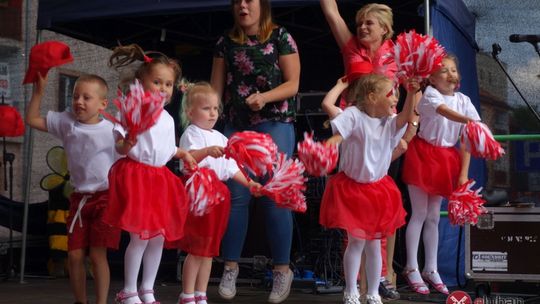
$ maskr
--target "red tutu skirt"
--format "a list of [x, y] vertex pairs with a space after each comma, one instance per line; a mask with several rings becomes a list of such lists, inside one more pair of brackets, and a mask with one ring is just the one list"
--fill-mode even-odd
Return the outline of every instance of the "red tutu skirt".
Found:
[[216, 181], [216, 187], [220, 187], [219, 192], [226, 193], [225, 201], [215, 206], [209, 213], [202, 216], [194, 216], [191, 212], [188, 214], [184, 230], [184, 237], [177, 241], [164, 243], [166, 248], [178, 248], [187, 253], [198, 256], [209, 257], [219, 256], [220, 252], [220, 244], [227, 227], [229, 219], [231, 205], [230, 204], [230, 194], [226, 185], [220, 181]]
[[117, 161], [111, 168], [109, 174], [110, 202], [105, 211], [104, 222], [129, 232], [139, 234], [141, 239], [149, 239], [162, 234], [167, 241], [179, 240], [184, 234], [184, 226], [188, 212], [187, 195], [182, 181], [166, 167], [153, 167], [130, 159], [126, 157]]
[[370, 240], [383, 238], [387, 236], [395, 233], [396, 229], [404, 225], [406, 214], [402, 204], [401, 194], [395, 183], [391, 177], [387, 176], [376, 182], [370, 183], [359, 183], [350, 178], [342, 172], [330, 178], [325, 189], [322, 200], [320, 214], [320, 224], [328, 228], [338, 228], [346, 230], [347, 232], [357, 238]]
[[448, 198], [456, 188], [461, 167], [461, 159], [457, 148], [453, 147], [437, 147], [416, 136], [415, 136], [408, 146], [401, 175], [404, 183], [419, 187], [427, 193], [433, 195], [439, 195]]

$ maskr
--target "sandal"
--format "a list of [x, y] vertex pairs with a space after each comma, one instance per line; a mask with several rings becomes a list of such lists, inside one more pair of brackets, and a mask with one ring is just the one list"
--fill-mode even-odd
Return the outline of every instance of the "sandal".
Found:
[[[120, 292], [116, 294], [115, 301], [116, 304], [124, 304], [124, 301], [130, 298], [134, 297], [138, 297], [140, 295], [136, 292], [132, 292], [128, 293], [123, 290], [120, 291]], [[145, 304], [141, 302], [140, 302], [136, 302], [136, 304]]]
[[416, 269], [405, 269], [402, 274], [403, 275], [412, 291], [424, 295], [426, 295], [430, 293], [428, 286], [426, 285], [424, 281], [416, 282], [412, 282], [410, 278], [409, 279], [409, 275], [415, 272], [419, 272], [419, 270], [415, 268]]
[[[146, 294], [154, 294], [154, 290], [153, 289], [149, 290], [144, 290], [140, 289], [138, 292], [139, 297], [140, 297]], [[158, 301], [148, 302], [144, 302], [143, 300], [143, 304], [160, 304], [160, 302]]]
[[[435, 284], [433, 280], [430, 278], [434, 275], [438, 275], [438, 273], [435, 269], [434, 271], [428, 272], [422, 272], [421, 275], [424, 280], [436, 290], [441, 293], [447, 295], [449, 294], [449, 291], [446, 285], [441, 281], [441, 283]], [[440, 275], [439, 278], [440, 280]]]
[[199, 301], [204, 301], [208, 300], [207, 296], [195, 296], [195, 300], [197, 304]]
[[180, 296], [178, 303], [179, 304], [183, 304], [196, 303], [196, 299], [195, 297], [187, 298], [181, 298]]

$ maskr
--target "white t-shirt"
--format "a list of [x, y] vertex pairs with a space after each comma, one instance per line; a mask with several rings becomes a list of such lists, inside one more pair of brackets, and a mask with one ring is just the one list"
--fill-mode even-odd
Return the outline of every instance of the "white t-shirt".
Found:
[[334, 133], [339, 133], [344, 139], [340, 148], [340, 169], [349, 177], [360, 183], [371, 183], [379, 180], [386, 175], [390, 165], [392, 152], [405, 132], [406, 125], [399, 130], [396, 129], [396, 116], [381, 118], [374, 118], [361, 111], [355, 105], [347, 108], [330, 122]]
[[[130, 150], [127, 155], [134, 160], [155, 167], [162, 167], [174, 156], [177, 150], [175, 143], [175, 137], [174, 120], [167, 111], [163, 110], [155, 124], [149, 129], [137, 136], [137, 143]], [[114, 124], [114, 133], [117, 140], [119, 135], [126, 137], [126, 132], [122, 126], [118, 124]]]
[[453, 110], [461, 114], [476, 120], [480, 120], [480, 117], [469, 97], [461, 93], [457, 92], [452, 96], [443, 95], [435, 88], [428, 86], [419, 102], [417, 109], [420, 116], [420, 128], [418, 136], [425, 140], [430, 144], [441, 147], [452, 147], [458, 142], [461, 130], [464, 124], [450, 120], [436, 112], [439, 106], [444, 104]]
[[[187, 150], [197, 150], [211, 146], [219, 146], [226, 147], [228, 140], [223, 134], [216, 130], [206, 130], [191, 124], [185, 130], [180, 139], [180, 147]], [[199, 167], [205, 167], [213, 169], [220, 180], [225, 181], [233, 177], [239, 170], [239, 169], [236, 163], [233, 159], [227, 159], [223, 156], [219, 158], [215, 158], [208, 156], [201, 160], [198, 164]]]
[[67, 155], [71, 183], [77, 192], [94, 192], [108, 189], [108, 173], [111, 166], [118, 157], [115, 151], [115, 142], [112, 134], [113, 124], [105, 119], [96, 124], [85, 124], [77, 121], [74, 115], [69, 111], [59, 112], [49, 111], [46, 119], [48, 132], [61, 140]]

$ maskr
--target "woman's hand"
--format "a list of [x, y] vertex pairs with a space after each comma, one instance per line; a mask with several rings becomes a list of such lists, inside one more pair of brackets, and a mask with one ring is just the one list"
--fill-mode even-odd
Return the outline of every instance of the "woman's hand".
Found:
[[251, 95], [247, 98], [246, 99], [246, 103], [252, 111], [259, 111], [265, 106], [266, 102], [263, 94], [262, 94], [258, 92], [256, 93]]

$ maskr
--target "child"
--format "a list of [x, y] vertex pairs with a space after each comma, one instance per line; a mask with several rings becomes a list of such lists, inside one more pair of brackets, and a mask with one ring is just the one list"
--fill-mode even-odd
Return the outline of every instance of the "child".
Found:
[[87, 303], [85, 259], [87, 252], [92, 263], [96, 295], [96, 304], [106, 304], [110, 280], [109, 266], [107, 259], [107, 248], [117, 249], [120, 238], [120, 230], [103, 222], [103, 211], [107, 205], [109, 196], [108, 190], [109, 186], [107, 175], [110, 168], [115, 160], [114, 141], [112, 134], [113, 125], [108, 121], [100, 118], [100, 111], [105, 109], [108, 103], [107, 98], [108, 88], [105, 80], [95, 75], [82, 75], [75, 81], [71, 111], [57, 112], [49, 111], [46, 117], [40, 116], [40, 107], [48, 78], [39, 75], [26, 113], [26, 123], [31, 127], [51, 134], [60, 139], [67, 155], [71, 183], [75, 189], [70, 198], [70, 212], [66, 221], [68, 229], [68, 256], [70, 283], [77, 303]]
[[[156, 303], [153, 289], [162, 254], [164, 240], [173, 241], [182, 238], [184, 231], [184, 225], [188, 210], [186, 193], [182, 181], [164, 165], [173, 157], [182, 158], [191, 168], [197, 164], [188, 152], [175, 146], [175, 130], [173, 118], [163, 110], [155, 124], [147, 130], [137, 136], [135, 141], [127, 140], [126, 130], [115, 124], [116, 149], [119, 153], [128, 156], [115, 163], [109, 174], [111, 201], [105, 215], [106, 221], [130, 233], [130, 242], [125, 251], [124, 274], [125, 278], [124, 287], [116, 296], [116, 302], [123, 304], [146, 303], [144, 304]], [[175, 84], [181, 72], [178, 63], [164, 55], [157, 53], [150, 59], [138, 45], [129, 45], [115, 48], [109, 62], [115, 68], [122, 67], [136, 60], [144, 61], [135, 72], [135, 77], [139, 80], [146, 91], [157, 91], [163, 93], [169, 102]], [[142, 261], [143, 273], [140, 287], [137, 292], [137, 278]]]
[[[420, 127], [419, 132], [410, 143], [405, 159], [402, 176], [403, 182], [407, 184], [411, 202], [412, 214], [406, 232], [407, 263], [403, 273], [412, 290], [421, 294], [428, 294], [429, 290], [424, 281], [426, 281], [441, 293], [448, 294], [448, 290], [442, 281], [437, 271], [438, 227], [442, 197], [448, 197], [458, 185], [465, 183], [468, 179], [468, 171], [470, 159], [470, 155], [462, 145], [460, 152], [454, 147], [458, 141], [461, 129], [467, 122], [480, 119], [479, 115], [468, 97], [456, 91], [459, 81], [456, 58], [452, 56], [446, 56], [442, 62], [443, 66], [428, 78], [431, 85], [427, 87], [417, 107], [420, 117]], [[425, 265], [422, 273], [419, 272], [417, 258], [419, 242], [422, 229], [425, 252]]]
[[[397, 100], [392, 81], [381, 75], [369, 74], [354, 81], [349, 89], [349, 100], [355, 102], [355, 106], [348, 107], [331, 121], [332, 128], [335, 134], [328, 140], [326, 144], [337, 144], [343, 141], [340, 159], [340, 173], [329, 179], [322, 200], [320, 216], [320, 223], [327, 228], [340, 228], [347, 231], [348, 243], [344, 255], [343, 263], [346, 285], [344, 293], [344, 304], [359, 304], [359, 297], [356, 283], [364, 247], [366, 251], [366, 267], [368, 287], [366, 298], [368, 303], [382, 303], [378, 291], [382, 260], [380, 250], [380, 239], [392, 234], [405, 223], [405, 212], [402, 206], [401, 195], [395, 183], [387, 174], [392, 155], [392, 151], [397, 145], [405, 131], [407, 122], [414, 115], [413, 94], [408, 94], [402, 111], [395, 115]], [[347, 87], [347, 83], [338, 80], [337, 88], [330, 91], [337, 97]], [[407, 86], [409, 92], [416, 92], [419, 86], [416, 81], [410, 80]]]
[[[182, 119], [184, 123], [191, 123], [185, 130], [180, 139], [180, 147], [187, 149], [199, 163], [199, 167], [208, 167], [215, 171], [220, 180], [224, 181], [230, 178], [249, 188], [260, 188], [261, 185], [253, 181], [248, 182], [246, 178], [240, 171], [234, 160], [223, 158], [223, 150], [227, 143], [227, 138], [219, 132], [212, 129], [217, 121], [220, 107], [220, 102], [216, 91], [207, 82], [199, 82], [194, 84], [187, 84], [188, 88], [184, 95], [182, 107], [183, 111]], [[179, 304], [207, 304], [206, 292], [212, 265], [212, 257], [218, 256], [220, 243], [228, 223], [230, 210], [230, 195], [227, 195], [225, 201], [215, 207], [209, 213], [202, 216], [197, 216], [190, 213], [186, 221], [185, 236], [177, 243], [178, 247], [188, 253], [183, 265], [182, 282], [182, 293], [179, 300]], [[223, 192], [229, 193], [228, 189], [224, 183], [217, 181]]]

